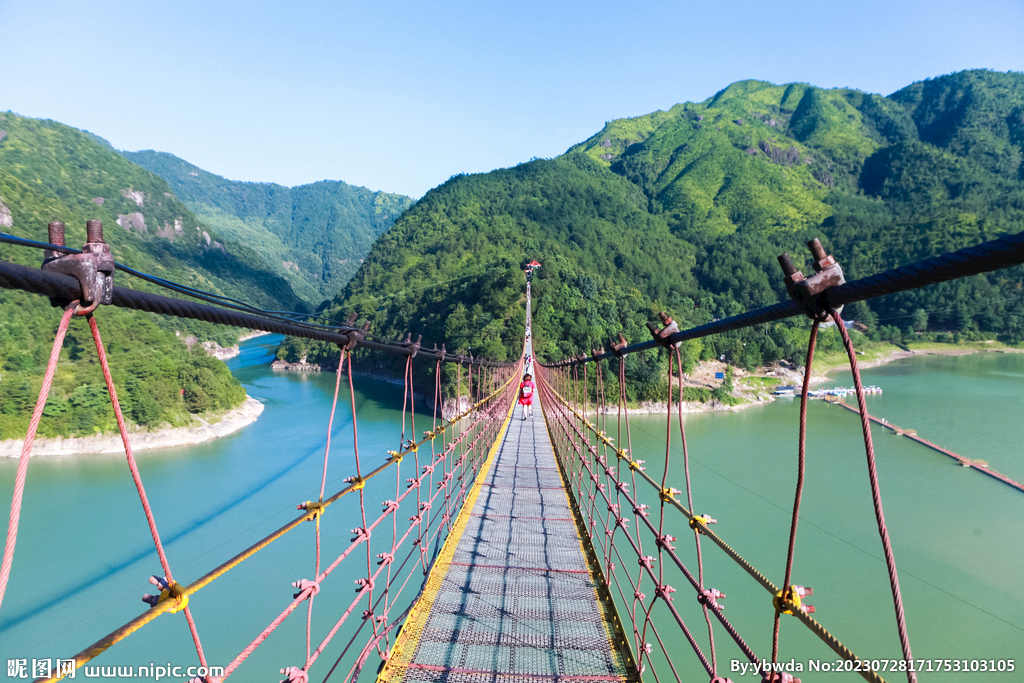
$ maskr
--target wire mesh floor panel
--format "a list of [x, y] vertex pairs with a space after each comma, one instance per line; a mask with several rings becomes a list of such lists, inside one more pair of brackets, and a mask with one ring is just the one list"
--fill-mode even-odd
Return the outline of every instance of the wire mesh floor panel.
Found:
[[625, 665], [612, 640], [608, 611], [599, 601], [539, 407], [532, 418], [524, 421], [518, 405], [495, 458], [486, 475], [448, 566], [434, 568], [444, 574], [427, 613], [416, 626], [406, 626], [417, 633], [393, 660], [407, 659], [405, 668], [388, 673], [388, 681], [470, 683], [511, 683], [531, 680], [568, 682], [629, 680]]

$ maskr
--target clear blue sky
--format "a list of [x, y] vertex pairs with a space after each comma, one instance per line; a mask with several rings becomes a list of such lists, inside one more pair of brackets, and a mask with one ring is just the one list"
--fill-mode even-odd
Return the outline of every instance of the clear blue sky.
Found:
[[0, 110], [56, 120], [97, 133], [119, 149], [168, 151], [226, 178], [296, 185], [328, 178], [417, 197], [456, 173], [486, 171], [560, 153], [598, 131], [608, 119], [645, 114], [680, 102], [704, 100], [733, 81], [754, 78], [778, 83], [800, 81], [824, 87], [850, 86], [885, 95], [914, 81], [967, 68], [1024, 71], [1024, 4], [1019, 0], [885, 0], [733, 0], [657, 2], [559, 1], [345, 1], [131, 0], [0, 0]]

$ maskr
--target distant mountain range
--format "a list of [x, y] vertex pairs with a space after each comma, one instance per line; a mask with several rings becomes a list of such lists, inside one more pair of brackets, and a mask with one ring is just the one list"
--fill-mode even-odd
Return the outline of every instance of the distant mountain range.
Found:
[[[850, 89], [824, 89], [805, 84], [735, 83], [704, 102], [679, 104], [666, 111], [614, 121], [561, 156], [484, 174], [457, 176], [426, 194], [377, 241], [365, 262], [329, 309], [339, 313], [355, 310], [372, 321], [378, 334], [423, 333], [426, 339], [498, 357], [517, 354], [522, 332], [522, 264], [536, 257], [544, 265], [535, 276], [535, 340], [540, 358], [553, 359], [586, 350], [623, 330], [631, 342], [649, 337], [642, 324], [664, 309], [688, 326], [786, 298], [775, 255], [790, 250], [800, 265], [807, 262], [803, 240], [820, 235], [852, 279], [1024, 228], [1024, 73], [959, 72], [913, 84], [886, 97]], [[979, 329], [1012, 342], [1024, 340], [1024, 298], [1021, 267], [855, 306], [850, 313], [868, 323], [872, 334], [897, 339], [912, 333], [910, 320], [923, 309], [930, 329], [968, 335]], [[781, 357], [799, 358], [806, 336], [795, 333], [797, 322], [699, 342], [692, 353], [726, 355], [734, 364], [750, 366]], [[637, 361], [635, 372], [656, 377], [661, 366]], [[285, 354], [310, 351], [299, 343]]]
[[[27, 118], [0, 112], [0, 230], [45, 242], [48, 222], [59, 219], [66, 223], [67, 245], [80, 246], [85, 240], [85, 220], [102, 219], [105, 238], [119, 262], [167, 279], [276, 310], [313, 310], [322, 299], [321, 286], [341, 287], [374, 239], [411, 200], [328, 182], [291, 190], [274, 185], [232, 183], [189, 167], [184, 170], [186, 179], [201, 178], [202, 184], [185, 183], [191, 201], [214, 221], [194, 214], [167, 181], [118, 153], [104, 139], [53, 121]], [[97, 313], [108, 346], [125, 411], [132, 422], [149, 426], [188, 424], [191, 414], [232, 407], [244, 399], [244, 391], [221, 361], [207, 357], [198, 343], [189, 348], [183, 341], [196, 337], [229, 345], [236, 342], [240, 330], [110, 308]], [[58, 318], [46, 299], [12, 290], [0, 290], [0, 440], [24, 435]], [[71, 326], [40, 435], [47, 436], [85, 435], [116, 428], [88, 332], [78, 322]], [[38, 267], [43, 255], [39, 251], [0, 244], [0, 259]], [[174, 169], [185, 164], [169, 155], [143, 153], [129, 155]], [[168, 293], [118, 272], [115, 279], [120, 285]]]
[[121, 153], [128, 159], [162, 177], [200, 220], [227, 238], [248, 246], [260, 254], [271, 270], [289, 281], [299, 296], [315, 305], [334, 296], [356, 271], [373, 243], [414, 200], [406, 196], [372, 191], [337, 181], [324, 181], [290, 188], [276, 184], [232, 181], [205, 171], [169, 153], [142, 151]]

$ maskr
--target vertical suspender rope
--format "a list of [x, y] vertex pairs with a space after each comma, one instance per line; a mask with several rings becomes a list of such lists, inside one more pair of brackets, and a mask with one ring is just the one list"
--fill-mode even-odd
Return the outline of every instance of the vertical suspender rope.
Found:
[[[885, 521], [870, 425], [864, 392], [855, 351], [849, 334], [838, 311], [832, 310], [831, 314], [839, 330], [848, 355], [857, 396], [865, 447], [874, 509], [880, 537], [882, 542], [895, 610], [899, 637], [904, 660], [913, 661], [906, 623], [895, 558]], [[907, 676], [909, 683], [916, 683], [917, 677], [913, 667], [908, 667]]]
[[[174, 582], [168, 560], [156, 526], [155, 518], [149, 503], [134, 456], [129, 437], [126, 424], [113, 381], [105, 350], [94, 314], [90, 313], [86, 316], [95, 343], [103, 375], [110, 397], [132, 477], [141, 500], [145, 514], [165, 576], [168, 591], [173, 599], [180, 599], [174, 594], [181, 589]], [[184, 611], [197, 652], [201, 666], [207, 667], [206, 659], [193, 617], [189, 609], [187, 595], [184, 599]]]
[[[689, 511], [694, 511], [688, 451], [688, 446], [686, 438], [683, 414], [683, 364], [681, 352], [676, 347], [673, 351], [676, 358], [679, 387], [678, 418], [683, 455], [685, 483]], [[714, 675], [717, 675], [717, 657], [714, 636], [714, 630], [707, 605], [702, 603], [702, 608], [708, 628], [709, 640], [709, 647]], [[698, 581], [701, 590], [705, 590], [701, 543], [699, 530], [695, 530], [695, 541], [698, 570]], [[665, 471], [662, 481], [663, 492], [667, 485], [668, 459], [668, 449], [666, 449], [666, 464]], [[670, 401], [669, 408], [671, 413], [671, 352], [670, 354], [670, 383]], [[662, 501], [662, 520], [665, 512], [665, 501]]]
[[28, 464], [36, 434], [50, 390], [59, 356], [69, 324], [79, 302], [75, 300], [65, 308], [56, 332], [49, 359], [38, 398], [31, 418], [23, 445], [16, 475], [6, 540], [2, 563], [0, 567], [0, 606], [2, 604], [10, 574], [16, 542]]
[[798, 460], [798, 472], [787, 555], [781, 599], [776, 607], [773, 626], [772, 653], [772, 663], [777, 662], [780, 632], [781, 603], [791, 599], [791, 579], [794, 560], [798, 522], [804, 484], [805, 469], [807, 410], [808, 398], [816, 340], [820, 323], [815, 319], [809, 336], [806, 363], [802, 389], [799, 419]]

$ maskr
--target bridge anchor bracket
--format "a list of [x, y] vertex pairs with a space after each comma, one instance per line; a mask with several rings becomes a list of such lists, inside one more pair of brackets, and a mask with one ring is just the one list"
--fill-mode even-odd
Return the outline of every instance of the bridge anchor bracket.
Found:
[[[842, 268], [832, 255], [828, 255], [817, 237], [807, 243], [814, 259], [815, 274], [805, 278], [802, 272], [796, 269], [789, 254], [785, 253], [779, 256], [778, 260], [784, 272], [787, 291], [793, 299], [802, 305], [807, 315], [813, 320], [826, 321], [831, 311], [826, 301], [825, 292], [830, 288], [845, 284], [846, 280]], [[842, 305], [836, 310], [841, 313]]]

